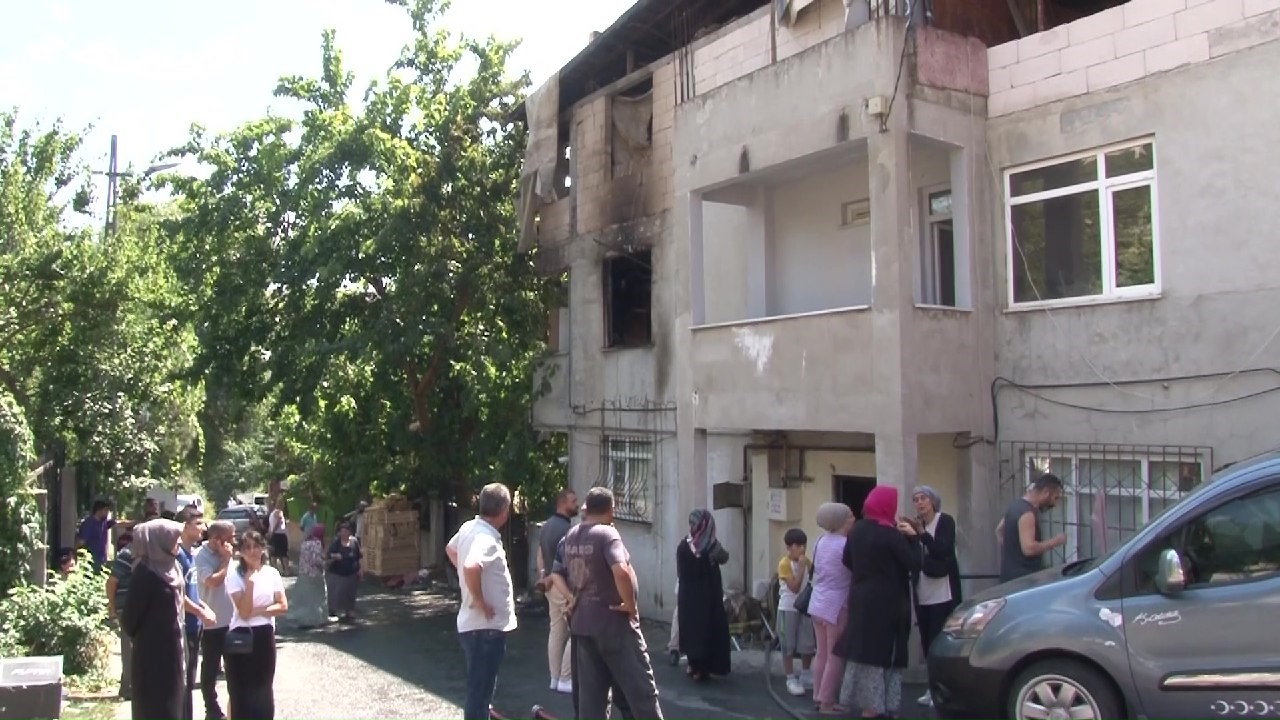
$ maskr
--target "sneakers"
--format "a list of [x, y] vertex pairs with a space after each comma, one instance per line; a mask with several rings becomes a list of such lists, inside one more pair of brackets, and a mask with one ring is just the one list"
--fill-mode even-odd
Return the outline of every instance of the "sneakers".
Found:
[[803, 683], [799, 677], [795, 676], [789, 676], [786, 681], [786, 688], [789, 694], [793, 696], [801, 696], [807, 694]]
[[917, 701], [920, 706], [927, 707], [932, 707], [933, 703], [931, 695], [931, 692], [927, 691], [924, 695], [920, 696]]
[[813, 681], [812, 672], [808, 670], [802, 670], [800, 677], [803, 686], [806, 691], [812, 691], [813, 687]]
[[559, 693], [571, 694], [573, 691], [572, 679], [562, 679], [557, 682], [555, 689]]
[[549, 689], [553, 691], [557, 691], [560, 680], [557, 678], [553, 677], [550, 681]]

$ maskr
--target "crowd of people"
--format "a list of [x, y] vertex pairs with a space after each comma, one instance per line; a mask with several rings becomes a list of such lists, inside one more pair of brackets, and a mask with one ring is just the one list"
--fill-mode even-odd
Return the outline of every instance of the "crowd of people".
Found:
[[[794, 695], [812, 694], [815, 710], [822, 715], [848, 716], [854, 706], [865, 717], [894, 717], [900, 711], [903, 673], [908, 663], [908, 641], [915, 624], [925, 651], [961, 599], [955, 520], [942, 511], [942, 499], [934, 489], [922, 485], [911, 494], [914, 516], [899, 515], [899, 490], [880, 485], [866, 497], [859, 520], [849, 506], [832, 502], [819, 507], [815, 519], [821, 531], [808, 558], [809, 537], [798, 527], [785, 532], [778, 568], [778, 626], [787, 690]], [[587, 494], [580, 523], [573, 524], [579, 510], [576, 493], [567, 489], [557, 497], [555, 514], [542, 526], [537, 562], [539, 585], [546, 593], [551, 621], [547, 652], [551, 689], [572, 694], [576, 717], [604, 718], [611, 702], [623, 718], [662, 718], [658, 693], [634, 601], [640, 590], [625, 544], [613, 524], [613, 495], [608, 488], [596, 487]], [[462, 600], [457, 626], [466, 661], [468, 682], [464, 719], [489, 719], [491, 702], [508, 632], [515, 628], [514, 593], [499, 532], [510, 513], [510, 492], [497, 483], [481, 490], [478, 516], [464, 525], [449, 542], [448, 555], [461, 572]], [[674, 661], [687, 657], [687, 674], [695, 683], [730, 673], [731, 643], [721, 568], [730, 558], [716, 537], [714, 517], [707, 509], [696, 509], [689, 516], [689, 531], [676, 548], [677, 602], [669, 651]], [[931, 704], [927, 693], [919, 704]]]
[[315, 504], [301, 519], [305, 538], [299, 550], [298, 577], [291, 600], [285, 591], [283, 573], [289, 569], [287, 541], [279, 538], [288, 526], [280, 503], [265, 528], [254, 525], [237, 537], [236, 526], [227, 520], [206, 523], [202, 511], [193, 505], [174, 513], [160, 512], [154, 499], [146, 502], [141, 521], [116, 521], [110, 501], [99, 500], [81, 524], [77, 539], [98, 567], [107, 567], [111, 531], [116, 531], [115, 550], [105, 588], [109, 618], [118, 627], [122, 665], [120, 697], [131, 702], [133, 718], [194, 718], [194, 691], [199, 687], [206, 720], [222, 720], [227, 717], [217, 691], [218, 676], [226, 674], [228, 712], [235, 720], [269, 720], [274, 717], [274, 680], [276, 665], [276, 619], [289, 612], [303, 630], [333, 622], [354, 623], [356, 591], [363, 574], [361, 549], [347, 522], [341, 523], [332, 542], [326, 545], [326, 527], [317, 521]]

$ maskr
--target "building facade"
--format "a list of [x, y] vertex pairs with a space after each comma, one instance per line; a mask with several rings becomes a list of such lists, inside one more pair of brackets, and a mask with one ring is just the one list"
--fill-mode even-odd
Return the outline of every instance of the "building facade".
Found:
[[620, 523], [642, 579], [645, 611], [671, 611], [675, 548], [694, 507], [715, 507], [721, 541], [732, 553], [725, 584], [752, 590], [773, 573], [785, 530], [796, 525], [816, 536], [815, 510], [834, 499], [855, 508], [876, 483], [909, 488], [932, 484], [959, 523], [961, 566], [975, 588], [996, 570], [994, 526], [1003, 507], [1037, 471], [1054, 470], [1068, 483], [1067, 498], [1045, 524], [1071, 537], [1058, 561], [1104, 552], [1227, 463], [1280, 445], [1263, 418], [1275, 406], [1280, 350], [1268, 308], [1280, 285], [1266, 269], [1271, 249], [1265, 135], [1280, 87], [1268, 74], [1280, 58], [1280, 4], [1273, 0], [1153, 0], [1021, 3], [1043, 12], [1015, 18], [1004, 0], [724, 2], [720, 11], [642, 0], [529, 100], [530, 141], [522, 206], [539, 267], [565, 282], [564, 307], [552, 318], [546, 394], [533, 409], [538, 427], [567, 434], [573, 486], [610, 485], [620, 498]]

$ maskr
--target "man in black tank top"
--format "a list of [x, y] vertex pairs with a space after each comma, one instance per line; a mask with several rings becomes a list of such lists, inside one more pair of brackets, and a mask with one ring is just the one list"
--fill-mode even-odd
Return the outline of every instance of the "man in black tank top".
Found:
[[996, 530], [997, 540], [1000, 546], [1001, 566], [1000, 579], [1002, 583], [1043, 570], [1043, 555], [1053, 549], [1064, 545], [1067, 541], [1066, 534], [1061, 534], [1047, 541], [1042, 541], [1038, 520], [1040, 513], [1054, 508], [1063, 495], [1063, 482], [1054, 475], [1046, 473], [1035, 480], [1022, 498], [1013, 501], [1008, 507]]

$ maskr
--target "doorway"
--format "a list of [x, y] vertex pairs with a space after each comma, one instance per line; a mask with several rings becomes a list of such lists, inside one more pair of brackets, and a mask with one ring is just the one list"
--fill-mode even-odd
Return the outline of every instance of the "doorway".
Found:
[[858, 519], [862, 519], [863, 507], [868, 495], [877, 484], [876, 478], [863, 476], [843, 475], [836, 474], [832, 476], [834, 501], [848, 505]]

